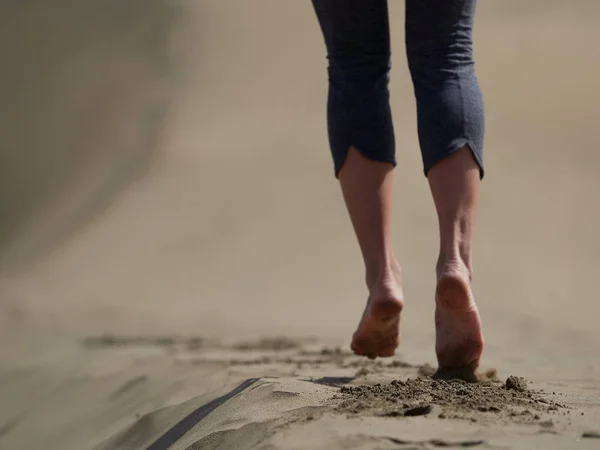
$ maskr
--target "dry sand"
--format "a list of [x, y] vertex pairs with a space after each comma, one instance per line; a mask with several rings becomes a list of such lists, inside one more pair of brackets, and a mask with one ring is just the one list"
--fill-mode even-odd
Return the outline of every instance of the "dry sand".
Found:
[[[391, 2], [394, 63], [392, 94], [400, 163], [397, 172], [394, 242], [405, 271], [406, 310], [403, 316], [403, 343], [395, 359], [372, 362], [348, 354], [349, 339], [366, 299], [359, 255], [332, 171], [325, 126], [326, 63], [323, 42], [309, 2], [264, 0], [90, 0], [82, 2], [4, 1], [0, 11], [0, 448], [9, 450], [260, 449], [421, 449], [441, 447], [583, 449], [600, 447], [600, 303], [597, 299], [600, 152], [597, 143], [600, 97], [600, 2], [589, 0], [480, 2], [476, 30], [476, 57], [487, 108], [486, 174], [475, 252], [475, 293], [481, 308], [487, 344], [482, 369], [489, 379], [480, 385], [433, 381], [433, 287], [437, 239], [436, 218], [421, 168], [416, 136], [414, 102], [403, 52], [403, 1]], [[528, 380], [524, 391], [516, 384], [510, 375]]]

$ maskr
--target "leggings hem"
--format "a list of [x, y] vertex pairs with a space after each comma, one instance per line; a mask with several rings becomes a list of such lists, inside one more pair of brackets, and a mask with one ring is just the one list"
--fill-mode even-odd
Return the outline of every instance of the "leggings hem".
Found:
[[371, 161], [385, 163], [391, 163], [394, 169], [397, 165], [397, 161], [395, 157], [384, 156], [379, 154], [365, 150], [363, 146], [351, 144], [352, 145], [347, 146], [342, 158], [336, 158], [334, 165], [334, 177], [339, 180], [339, 174], [344, 165], [351, 147], [352, 148], [356, 149], [362, 156]]
[[426, 178], [430, 169], [438, 163], [442, 161], [450, 156], [455, 153], [463, 147], [468, 146], [468, 147], [475, 159], [479, 168], [480, 180], [483, 180], [485, 173], [483, 162], [481, 156], [481, 151], [477, 147], [472, 140], [465, 138], [461, 138], [454, 141], [448, 148], [445, 152], [443, 156], [432, 161], [424, 164], [424, 174]]

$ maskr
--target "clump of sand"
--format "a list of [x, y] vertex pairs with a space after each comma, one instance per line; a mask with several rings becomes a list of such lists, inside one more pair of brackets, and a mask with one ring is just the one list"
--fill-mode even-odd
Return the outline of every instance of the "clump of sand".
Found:
[[[337, 410], [343, 412], [353, 414], [371, 414], [389, 416], [408, 416], [436, 414], [440, 418], [464, 419], [474, 421], [503, 420], [520, 423], [534, 423], [542, 420], [543, 416], [563, 410], [565, 406], [545, 398], [543, 392], [527, 389], [525, 380], [510, 376], [506, 383], [495, 381], [485, 381], [473, 383], [458, 379], [448, 381], [422, 377], [405, 380], [395, 380], [387, 384], [381, 384], [346, 387], [341, 388]], [[519, 381], [518, 388], [514, 384]]]

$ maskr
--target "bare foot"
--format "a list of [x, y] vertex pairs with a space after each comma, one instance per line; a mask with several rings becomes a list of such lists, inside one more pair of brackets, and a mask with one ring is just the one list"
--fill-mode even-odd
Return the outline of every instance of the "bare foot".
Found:
[[484, 342], [478, 310], [471, 291], [469, 271], [463, 264], [451, 263], [442, 266], [438, 274], [438, 281], [436, 291], [436, 309], [435, 313], [436, 335], [436, 352], [439, 366], [438, 375], [443, 377], [443, 372], [454, 372], [467, 369], [473, 373], [478, 367], [483, 352]]
[[369, 298], [358, 327], [353, 336], [351, 347], [355, 354], [374, 359], [378, 357], [390, 357], [394, 355], [400, 341], [400, 334], [399, 330], [400, 314], [403, 307], [402, 291], [400, 285], [400, 273], [396, 276], [390, 276], [376, 283], [370, 290]]

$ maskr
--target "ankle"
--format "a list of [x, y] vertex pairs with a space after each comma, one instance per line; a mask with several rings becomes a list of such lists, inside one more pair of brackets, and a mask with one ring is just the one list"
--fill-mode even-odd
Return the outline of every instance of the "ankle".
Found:
[[465, 277], [470, 283], [472, 280], [472, 268], [470, 255], [461, 254], [459, 251], [453, 251], [449, 252], [440, 252], [436, 266], [436, 272], [438, 280], [443, 274], [456, 274]]
[[402, 268], [394, 256], [390, 260], [377, 264], [368, 265], [366, 271], [366, 284], [369, 290], [373, 289], [375, 286], [388, 285], [394, 284], [400, 287], [402, 278]]

